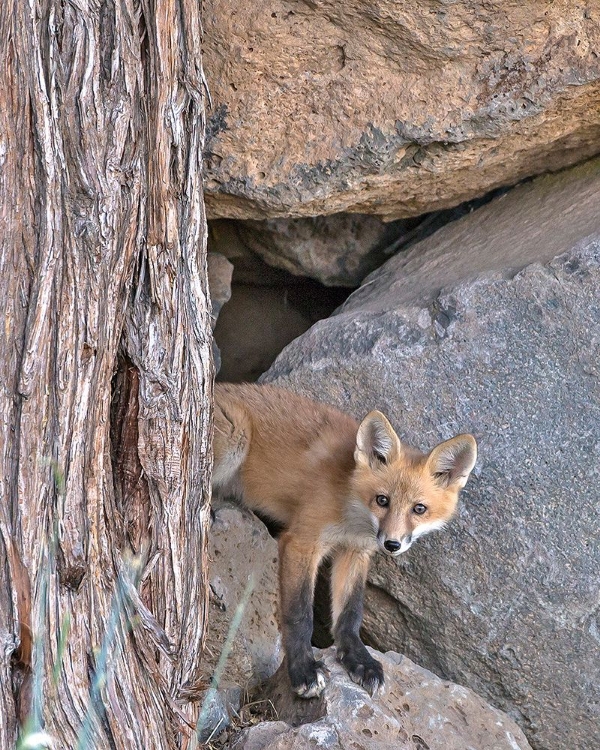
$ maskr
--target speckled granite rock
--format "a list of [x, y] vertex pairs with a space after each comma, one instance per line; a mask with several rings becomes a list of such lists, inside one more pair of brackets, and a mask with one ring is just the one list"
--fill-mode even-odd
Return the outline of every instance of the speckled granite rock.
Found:
[[352, 682], [335, 658], [335, 651], [332, 647], [322, 654], [329, 673], [328, 683], [320, 700], [306, 701], [293, 696], [284, 670], [280, 670], [265, 691], [263, 697], [270, 700], [280, 721], [261, 724], [244, 731], [232, 746], [234, 750], [296, 750], [320, 747], [329, 750], [381, 750], [386, 747], [395, 750], [530, 750], [530, 746], [519, 727], [508, 717], [490, 706], [471, 691], [440, 679], [399, 654], [371, 652], [383, 662], [386, 678], [386, 689], [374, 698]]
[[205, 151], [205, 197], [209, 218], [267, 218], [322, 215], [346, 211], [400, 218], [458, 204], [500, 185], [510, 185], [527, 176], [567, 166], [599, 152], [600, 143], [600, 5], [594, 1], [542, 0], [531, 2], [463, 0], [412, 3], [405, 0], [317, 0], [299, 3], [286, 0], [254, 0], [250, 3], [209, 0], [203, 3], [203, 62], [213, 103], [208, 115]]
[[275, 672], [282, 658], [282, 647], [278, 623], [277, 544], [260, 521], [250, 512], [230, 502], [215, 500], [214, 516], [209, 535], [209, 560], [210, 610], [208, 618], [209, 624], [202, 667], [207, 682], [211, 678], [223, 647], [234, 612], [242, 598], [251, 572], [255, 580], [255, 592], [250, 599], [227, 661], [222, 683], [229, 685], [236, 684], [245, 688], [265, 679]]
[[239, 222], [238, 230], [246, 245], [271, 265], [282, 268], [292, 273], [311, 277], [326, 285], [358, 286], [367, 274], [388, 260], [390, 253], [386, 254], [388, 247], [404, 234], [408, 233], [410, 225], [408, 221], [400, 221], [387, 224], [375, 216], [356, 214], [338, 214], [333, 216], [322, 216], [298, 219], [276, 219], [259, 222]]
[[207, 259], [208, 279], [212, 310], [213, 325], [213, 329], [222, 307], [231, 297], [231, 286], [233, 270], [233, 265], [223, 254], [212, 252], [208, 252]]
[[[268, 380], [337, 405], [360, 417], [375, 407], [387, 413], [401, 436], [424, 450], [459, 431], [471, 431], [478, 439], [481, 457], [463, 495], [459, 516], [447, 530], [422, 540], [397, 561], [378, 558], [370, 573], [364, 628], [370, 644], [403, 652], [436, 673], [468, 686], [517, 720], [537, 750], [586, 750], [600, 746], [600, 543], [600, 182], [597, 161], [549, 186], [545, 180], [519, 189], [445, 228], [374, 274], [335, 316], [321, 322], [284, 350], [268, 374]], [[548, 262], [548, 253], [563, 255]]]
[[[231, 297], [231, 284], [233, 269], [232, 263], [224, 256], [218, 253], [213, 252], [209, 252], [207, 256], [207, 265], [209, 290], [211, 301], [211, 307], [212, 329], [214, 331], [219, 314], [223, 306]], [[213, 338], [212, 350], [215, 367], [215, 371], [218, 372], [221, 365], [221, 354], [219, 348]]]

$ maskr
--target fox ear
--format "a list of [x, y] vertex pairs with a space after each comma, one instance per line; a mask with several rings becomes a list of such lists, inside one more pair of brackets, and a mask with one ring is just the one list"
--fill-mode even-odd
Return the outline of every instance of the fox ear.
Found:
[[356, 440], [355, 457], [356, 462], [373, 465], [380, 463], [386, 464], [396, 459], [401, 451], [401, 443], [387, 418], [380, 411], [372, 411], [364, 418], [359, 427]]
[[445, 487], [455, 486], [459, 489], [464, 487], [476, 461], [477, 455], [477, 445], [473, 436], [469, 434], [462, 434], [444, 442], [435, 447], [429, 455], [427, 462], [428, 467], [437, 482]]

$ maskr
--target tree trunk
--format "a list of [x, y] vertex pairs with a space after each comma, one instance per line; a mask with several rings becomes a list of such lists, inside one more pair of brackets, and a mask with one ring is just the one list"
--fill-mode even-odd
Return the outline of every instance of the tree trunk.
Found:
[[[204, 635], [207, 585], [205, 547], [209, 496], [212, 378], [210, 311], [206, 278], [206, 232], [201, 183], [201, 153], [205, 128], [198, 0], [4, 0], [0, 5], [0, 50], [4, 83], [0, 90], [0, 271], [6, 308], [0, 335], [0, 486], [0, 748], [13, 746], [20, 722], [38, 707], [42, 724], [60, 748], [76, 748], [84, 724], [89, 729], [88, 748], [182, 748], [198, 713], [196, 677]], [[97, 678], [105, 654], [108, 658], [105, 682]], [[139, 590], [132, 585], [131, 570], [140, 582]]]

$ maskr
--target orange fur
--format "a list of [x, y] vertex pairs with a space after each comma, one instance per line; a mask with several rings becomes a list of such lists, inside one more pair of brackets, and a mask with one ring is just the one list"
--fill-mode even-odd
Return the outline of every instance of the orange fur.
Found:
[[331, 407], [269, 385], [221, 384], [215, 385], [214, 491], [237, 495], [244, 504], [286, 528], [280, 539], [280, 580], [284, 642], [293, 688], [307, 698], [320, 693], [325, 682], [310, 651], [314, 581], [320, 561], [327, 555], [333, 556], [332, 581], [333, 626], [339, 653], [354, 680], [374, 691], [384, 677], [358, 638], [364, 584], [371, 554], [378, 549], [393, 556], [402, 553], [421, 534], [442, 526], [454, 513], [458, 498], [476, 459], [476, 443], [470, 435], [460, 435], [423, 454], [401, 443], [387, 419], [380, 412], [371, 412], [360, 424], [353, 418]]

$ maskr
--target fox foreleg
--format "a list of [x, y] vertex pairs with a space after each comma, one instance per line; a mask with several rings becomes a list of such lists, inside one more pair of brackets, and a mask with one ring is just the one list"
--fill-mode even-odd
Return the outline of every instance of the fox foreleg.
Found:
[[383, 685], [384, 675], [382, 665], [369, 654], [358, 633], [362, 622], [364, 591], [371, 553], [364, 550], [347, 549], [339, 552], [333, 562], [331, 574], [333, 634], [337, 652], [337, 657], [354, 681], [364, 687], [372, 695]]
[[311, 698], [320, 695], [325, 686], [325, 676], [322, 663], [314, 659], [311, 642], [313, 629], [313, 603], [315, 579], [323, 553], [320, 548], [285, 531], [279, 538], [280, 579], [283, 640], [288, 672], [293, 690], [302, 698]]

